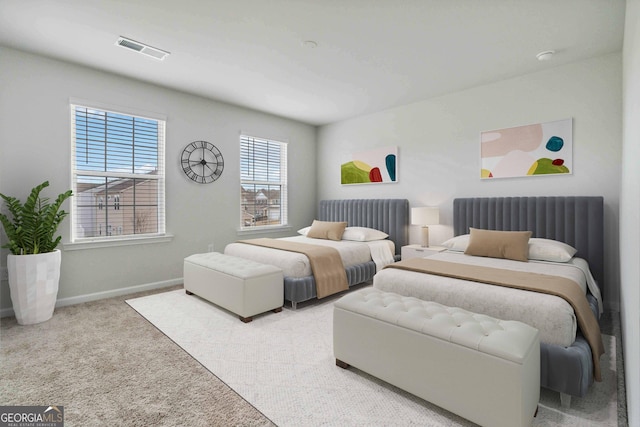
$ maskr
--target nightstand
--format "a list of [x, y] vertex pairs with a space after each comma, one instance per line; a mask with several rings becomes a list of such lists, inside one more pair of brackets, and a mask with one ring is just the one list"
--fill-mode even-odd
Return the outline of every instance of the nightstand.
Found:
[[403, 260], [413, 258], [423, 258], [446, 250], [446, 247], [437, 246], [423, 247], [417, 243], [412, 245], [408, 245], [401, 248], [401, 259]]

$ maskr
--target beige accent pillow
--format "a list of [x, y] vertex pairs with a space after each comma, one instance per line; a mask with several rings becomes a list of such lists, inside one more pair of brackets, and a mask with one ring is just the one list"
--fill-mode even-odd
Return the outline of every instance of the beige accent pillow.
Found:
[[347, 222], [331, 222], [314, 220], [309, 231], [306, 236], [311, 238], [315, 238], [331, 240], [336, 240], [338, 241], [342, 239], [342, 236], [347, 225]]
[[469, 243], [464, 253], [469, 255], [508, 259], [527, 262], [529, 248], [528, 243], [532, 233], [529, 231], [496, 231], [470, 228], [470, 234]]

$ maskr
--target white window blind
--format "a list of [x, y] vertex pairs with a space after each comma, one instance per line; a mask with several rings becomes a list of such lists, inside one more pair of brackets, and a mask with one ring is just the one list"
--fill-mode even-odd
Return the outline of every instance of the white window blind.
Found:
[[101, 239], [119, 239], [136, 236], [163, 235], [165, 231], [164, 160], [165, 125], [164, 121], [72, 104], [72, 174], [73, 178], [72, 217], [72, 242]]
[[269, 227], [286, 225], [288, 220], [287, 213], [287, 143], [241, 135], [240, 140], [241, 199], [241, 229], [256, 227]]

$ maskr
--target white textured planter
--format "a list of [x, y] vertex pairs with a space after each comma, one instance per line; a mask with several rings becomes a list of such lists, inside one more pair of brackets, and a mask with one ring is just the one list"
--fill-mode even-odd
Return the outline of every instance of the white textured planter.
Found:
[[15, 255], [9, 254], [7, 260], [8, 278], [12, 303], [16, 318], [19, 324], [26, 325], [44, 322], [52, 317], [56, 302], [59, 283], [61, 259], [60, 249], [53, 252], [33, 255]]

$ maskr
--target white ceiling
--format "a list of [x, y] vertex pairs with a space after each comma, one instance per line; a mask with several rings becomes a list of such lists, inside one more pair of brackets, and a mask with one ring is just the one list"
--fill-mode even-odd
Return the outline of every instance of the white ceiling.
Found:
[[[188, 92], [317, 125], [325, 124], [536, 71], [586, 58], [620, 51], [622, 47], [625, 0], [137, 0], [0, 0], [0, 44], [77, 63]], [[171, 52], [167, 60], [159, 61], [114, 45], [119, 35]], [[538, 62], [534, 55], [543, 50], [556, 50], [552, 61]], [[318, 45], [313, 49], [302, 46], [304, 40], [315, 40]]]

